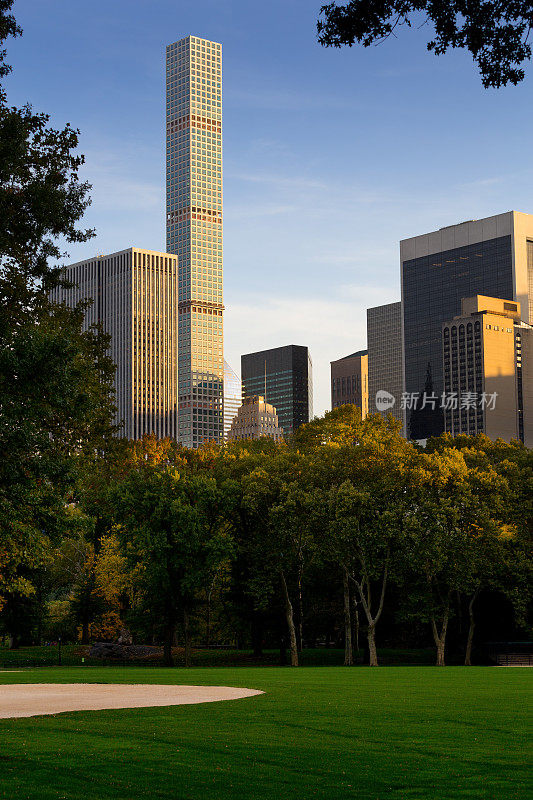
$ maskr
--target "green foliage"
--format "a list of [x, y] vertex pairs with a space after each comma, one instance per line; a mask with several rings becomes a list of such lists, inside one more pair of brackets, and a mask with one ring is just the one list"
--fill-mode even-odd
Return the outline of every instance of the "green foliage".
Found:
[[430, 23], [435, 35], [427, 44], [428, 50], [440, 56], [452, 48], [460, 48], [469, 51], [479, 68], [484, 88], [498, 87], [521, 82], [525, 73], [522, 65], [530, 59], [532, 51], [529, 36], [533, 22], [533, 11], [530, 3], [523, 0], [423, 0], [396, 0], [384, 3], [373, 0], [352, 0], [346, 4], [330, 3], [322, 6], [320, 12], [322, 16], [317, 22], [318, 40], [324, 46], [351, 46], [356, 42], [366, 47], [380, 43], [395, 34], [399, 27]]
[[[47, 114], [35, 114], [29, 106], [19, 109], [8, 106], [5, 92], [0, 88], [0, 305], [0, 532], [0, 607], [8, 596], [10, 608], [34, 594], [65, 519], [65, 504], [74, 485], [77, 459], [86, 451], [106, 449], [113, 431], [111, 420], [113, 412], [112, 386], [114, 367], [106, 354], [108, 340], [99, 329], [83, 332], [83, 306], [73, 310], [49, 305], [49, 291], [60, 282], [60, 268], [54, 263], [62, 254], [60, 242], [81, 242], [93, 234], [77, 227], [88, 204], [88, 185], [80, 181], [78, 173], [84, 158], [76, 152], [79, 134], [68, 125], [62, 131], [49, 127]], [[0, 44], [21, 32], [10, 12], [12, 1], [0, 0]], [[5, 49], [0, 49], [0, 78], [11, 71], [5, 63]]]

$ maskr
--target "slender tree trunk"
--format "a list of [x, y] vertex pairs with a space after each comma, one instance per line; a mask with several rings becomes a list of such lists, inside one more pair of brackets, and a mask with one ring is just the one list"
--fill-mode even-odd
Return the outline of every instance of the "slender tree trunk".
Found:
[[354, 592], [353, 599], [353, 612], [354, 628], [355, 648], [357, 653], [359, 653], [360, 645], [359, 639], [360, 629], [360, 625], [358, 604], [357, 599]]
[[369, 661], [369, 666], [374, 667], [378, 667], [378, 661], [376, 644], [375, 633], [375, 622], [373, 622], [368, 625], [367, 639], [368, 637]]
[[474, 608], [474, 604], [480, 590], [477, 590], [471, 597], [468, 608], [469, 612], [469, 627], [465, 655], [465, 666], [472, 666], [471, 658], [475, 626]]
[[82, 629], [81, 644], [85, 645], [89, 644], [90, 638], [90, 629], [89, 616], [88, 611], [84, 608], [83, 614], [82, 625]]
[[[366, 575], [362, 582], [355, 581], [367, 621], [367, 636], [369, 656], [369, 666], [378, 666], [378, 662], [375, 633], [377, 624], [381, 616], [384, 607], [384, 603], [388, 579], [388, 568], [390, 553], [387, 554], [383, 571], [378, 610], [373, 616], [372, 611], [372, 598], [370, 581]], [[365, 591], [365, 583], [366, 585], [366, 594]]]
[[165, 666], [171, 667], [174, 665], [172, 653], [172, 648], [174, 640], [175, 634], [175, 625], [173, 621], [169, 619], [167, 622], [165, 633], [164, 648], [163, 657]]
[[445, 666], [445, 648], [447, 628], [448, 624], [449, 612], [448, 606], [443, 615], [441, 629], [439, 633], [435, 618], [431, 616], [431, 624], [433, 636], [437, 651], [436, 666]]
[[254, 610], [252, 613], [251, 626], [251, 635], [253, 650], [253, 654], [255, 658], [259, 658], [263, 655], [262, 648], [262, 618], [260, 612]]
[[207, 598], [207, 606], [206, 629], [206, 645], [209, 650], [210, 644], [211, 620], [211, 592], [209, 592]]
[[298, 654], [296, 632], [294, 622], [293, 608], [290, 599], [284, 573], [280, 570], [280, 575], [284, 600], [285, 613], [289, 636], [291, 666], [298, 666]]
[[183, 614], [184, 635], [185, 643], [185, 667], [191, 667], [191, 643], [189, 621], [189, 615], [188, 610], [184, 607]]
[[343, 574], [344, 611], [345, 644], [345, 648], [344, 665], [349, 666], [353, 665], [352, 627], [351, 619], [350, 598], [349, 579], [348, 570], [344, 567]]
[[298, 648], [301, 653], [303, 646], [303, 609], [302, 586], [302, 572], [300, 569], [298, 577]]

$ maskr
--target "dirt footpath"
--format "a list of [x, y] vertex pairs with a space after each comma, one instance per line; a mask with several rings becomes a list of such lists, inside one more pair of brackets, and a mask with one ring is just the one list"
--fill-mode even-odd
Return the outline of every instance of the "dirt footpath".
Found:
[[79, 711], [166, 706], [202, 703], [238, 699], [264, 693], [257, 690], [219, 686], [157, 685], [141, 684], [79, 684], [16, 684], [0, 685], [0, 718], [28, 717], [42, 715], [49, 715], [72, 711]]

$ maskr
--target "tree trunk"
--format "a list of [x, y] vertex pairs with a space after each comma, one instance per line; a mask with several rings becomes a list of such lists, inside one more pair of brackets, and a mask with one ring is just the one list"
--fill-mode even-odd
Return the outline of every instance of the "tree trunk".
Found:
[[185, 667], [191, 667], [191, 643], [189, 621], [189, 614], [187, 609], [183, 609], [183, 614], [184, 635], [185, 643]]
[[207, 599], [207, 606], [206, 629], [206, 646], [208, 650], [210, 646], [211, 622], [211, 592], [209, 592]]
[[345, 643], [345, 648], [344, 665], [349, 666], [353, 665], [352, 627], [351, 622], [350, 595], [348, 570], [345, 567], [343, 574], [344, 610]]
[[360, 625], [358, 604], [356, 599], [354, 595], [354, 624], [355, 642], [355, 646], [357, 653], [359, 653], [360, 645], [359, 641]]
[[280, 571], [280, 575], [284, 600], [285, 613], [289, 636], [291, 666], [298, 667], [298, 654], [296, 632], [294, 622], [293, 608], [290, 599], [285, 577], [283, 571]]
[[84, 609], [82, 623], [82, 629], [81, 644], [85, 645], [89, 644], [90, 640], [90, 629], [89, 616], [88, 611]]
[[447, 607], [443, 616], [440, 634], [434, 617], [431, 617], [431, 624], [433, 636], [437, 651], [436, 666], [445, 666], [445, 646], [449, 612]]
[[374, 667], [378, 667], [378, 661], [376, 644], [375, 633], [375, 624], [371, 622], [368, 626], [367, 639], [368, 637], [369, 662], [369, 666]]
[[263, 656], [262, 645], [262, 630], [263, 626], [261, 613], [255, 610], [252, 612], [251, 627], [251, 635], [254, 658], [259, 658]]
[[301, 570], [298, 577], [298, 648], [300, 652], [303, 648], [303, 609], [302, 586], [302, 575]]
[[165, 666], [171, 667], [174, 665], [172, 653], [172, 648], [174, 640], [175, 632], [175, 626], [173, 622], [169, 620], [166, 626], [163, 657]]
[[474, 603], [478, 595], [478, 590], [471, 597], [468, 608], [469, 612], [469, 628], [467, 641], [465, 655], [465, 666], [472, 666], [471, 658], [475, 626], [474, 607]]

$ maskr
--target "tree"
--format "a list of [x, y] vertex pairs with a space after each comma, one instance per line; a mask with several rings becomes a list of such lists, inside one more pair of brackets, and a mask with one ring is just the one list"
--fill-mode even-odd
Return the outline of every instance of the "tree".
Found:
[[410, 600], [417, 616], [426, 619], [430, 624], [437, 653], [436, 666], [444, 666], [447, 635], [452, 614], [452, 598], [466, 596], [469, 607], [470, 629], [467, 644], [467, 661], [469, 661], [474, 627], [473, 606], [481, 589], [490, 583], [499, 554], [498, 539], [500, 532], [497, 516], [500, 507], [499, 494], [506, 491], [505, 481], [500, 480], [494, 471], [485, 474], [469, 470], [462, 453], [452, 448], [437, 452], [420, 454], [418, 481], [413, 497], [413, 512], [409, 517], [407, 526], [410, 564], [412, 569]]
[[[0, 466], [0, 526], [3, 532], [0, 547], [0, 596], [10, 593], [28, 596], [33, 592], [32, 573], [44, 563], [47, 548], [55, 546], [49, 537], [72, 485], [76, 456], [85, 449], [103, 449], [112, 435], [112, 386], [114, 367], [106, 355], [108, 341], [100, 329], [83, 332], [83, 306], [73, 309], [51, 306], [48, 298], [50, 290], [60, 282], [60, 268], [52, 263], [62, 256], [60, 241], [81, 242], [94, 234], [77, 226], [88, 204], [88, 185], [78, 179], [83, 157], [75, 152], [79, 134], [68, 125], [62, 131], [49, 127], [47, 114], [35, 114], [29, 106], [19, 109], [8, 106], [5, 91], [0, 89], [0, 446], [3, 457]], [[0, 78], [9, 73], [3, 46], [7, 37], [22, 34], [10, 12], [12, 0], [0, 0]]]
[[149, 466], [132, 472], [122, 481], [118, 481], [111, 491], [112, 502], [116, 513], [117, 532], [122, 542], [124, 553], [133, 571], [133, 580], [142, 591], [143, 601], [160, 612], [164, 630], [164, 658], [167, 665], [173, 665], [172, 649], [179, 620], [183, 621], [186, 666], [190, 665], [191, 646], [189, 622], [190, 614], [199, 593], [208, 580], [232, 554], [232, 540], [226, 520], [229, 514], [233, 500], [233, 487], [219, 487], [214, 479], [201, 474], [193, 474], [184, 469], [179, 472], [171, 468]]
[[242, 502], [247, 518], [247, 531], [250, 537], [248, 550], [251, 560], [251, 570], [250, 587], [258, 606], [265, 606], [278, 587], [279, 594], [284, 612], [289, 641], [291, 666], [298, 666], [298, 639], [302, 637], [297, 636], [291, 586], [292, 580], [296, 585], [300, 624], [302, 620], [301, 590], [305, 565], [313, 550], [313, 539], [310, 527], [309, 513], [312, 508], [311, 497], [305, 490], [301, 476], [303, 467], [302, 457], [296, 452], [280, 448], [278, 452], [243, 479], [243, 495]]
[[[404, 516], [409, 512], [410, 461], [414, 454], [411, 447], [396, 433], [396, 442], [377, 443], [364, 437], [355, 445], [340, 448], [332, 454], [325, 453], [331, 465], [330, 488], [325, 492], [324, 501], [318, 500], [322, 505], [324, 515], [323, 526], [325, 533], [323, 537], [324, 556], [338, 565], [343, 577], [346, 652], [345, 663], [352, 664], [350, 648], [351, 610], [349, 586], [353, 585], [366, 619], [370, 666], [377, 666], [376, 629], [383, 613], [386, 594], [391, 575], [400, 569], [402, 562]], [[376, 425], [383, 424], [376, 419]]]
[[533, 23], [533, 9], [531, 3], [521, 0], [438, 0], [434, 2], [427, 0], [395, 0], [386, 3], [373, 0], [353, 0], [345, 4], [329, 3], [321, 7], [317, 28], [319, 43], [327, 47], [351, 46], [357, 42], [365, 47], [379, 43], [396, 34], [397, 29], [402, 26], [430, 24], [434, 31], [434, 36], [427, 44], [427, 49], [438, 55], [444, 54], [451, 48], [462, 48], [470, 52], [480, 71], [483, 87], [500, 87], [509, 83], [516, 84], [523, 80], [525, 72], [522, 65], [531, 58], [531, 45], [528, 40]]

